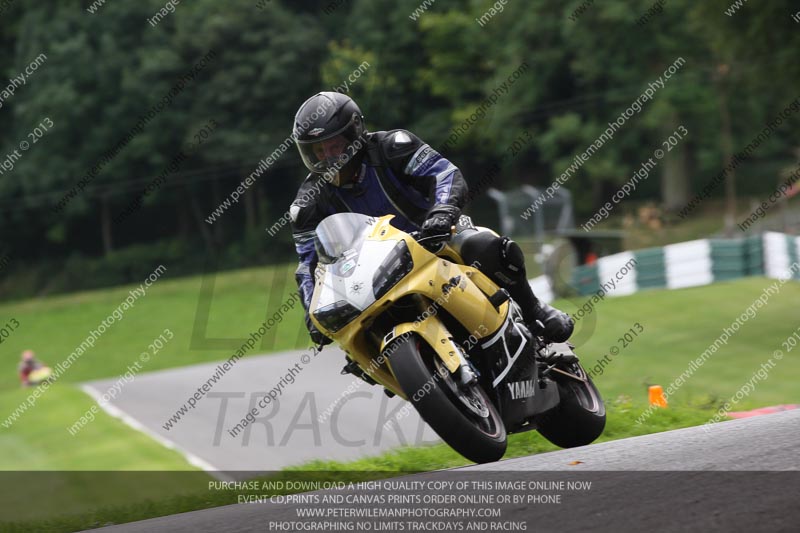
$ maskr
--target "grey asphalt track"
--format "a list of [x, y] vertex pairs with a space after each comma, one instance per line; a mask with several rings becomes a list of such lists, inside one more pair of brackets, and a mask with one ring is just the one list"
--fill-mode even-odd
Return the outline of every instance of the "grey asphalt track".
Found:
[[[800, 410], [719, 423], [708, 431], [702, 427], [683, 429], [447, 471], [427, 473], [390, 480], [424, 484], [428, 494], [447, 494], [426, 484], [433, 480], [461, 479], [486, 482], [490, 480], [591, 481], [591, 489], [565, 492], [560, 502], [502, 503], [491, 505], [458, 505], [460, 509], [498, 508], [502, 516], [487, 523], [490, 531], [517, 524], [518, 530], [547, 531], [796, 531], [800, 512], [796, 499], [800, 489]], [[161, 532], [229, 532], [322, 530], [322, 519], [300, 518], [297, 513], [315, 505], [297, 502], [270, 502], [233, 505], [164, 517], [102, 529], [114, 533]], [[440, 530], [470, 531], [467, 519], [413, 519], [401, 529], [398, 521], [383, 531]], [[344, 522], [370, 522], [369, 530], [377, 530], [377, 523], [387, 523], [387, 518], [327, 518]], [[333, 509], [365, 509], [388, 506], [364, 505], [327, 505]], [[416, 505], [420, 508], [446, 508], [441, 505]], [[329, 492], [314, 493], [317, 500]], [[328, 531], [348, 531], [327, 526]], [[513, 492], [509, 488], [495, 494]], [[382, 491], [366, 491], [374, 496]], [[529, 485], [528, 495], [535, 495]]]
[[[316, 459], [351, 460], [370, 455], [376, 455], [394, 447], [438, 442], [438, 437], [419, 417], [413, 409], [404, 409], [407, 403], [397, 398], [389, 399], [380, 387], [370, 386], [351, 375], [340, 375], [345, 353], [329, 346], [305, 364], [302, 357], [310, 351], [297, 351], [240, 359], [193, 408], [168, 430], [163, 427], [169, 419], [216, 371], [217, 364], [205, 364], [142, 374], [123, 386], [111, 401], [112, 408], [152, 435], [168, 440], [198, 464], [221, 471], [237, 476], [235, 472], [272, 471]], [[299, 369], [292, 384], [286, 378], [276, 401], [263, 402], [264, 394], [277, 386], [296, 363]], [[260, 410], [255, 415], [255, 422], [233, 436], [229, 433], [253, 407]], [[105, 393], [117, 380], [113, 379], [85, 383], [95, 395]], [[267, 407], [259, 408], [260, 401]]]
[[[492, 464], [474, 466], [473, 470], [533, 471], [540, 470], [659, 471], [800, 471], [800, 409], [765, 415], [705, 426], [695, 427], [601, 443], [584, 447], [503, 461]], [[580, 465], [570, 465], [571, 461], [581, 461]]]

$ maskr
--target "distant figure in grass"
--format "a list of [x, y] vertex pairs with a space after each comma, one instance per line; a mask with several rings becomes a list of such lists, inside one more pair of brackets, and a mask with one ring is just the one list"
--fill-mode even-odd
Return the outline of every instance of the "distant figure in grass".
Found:
[[52, 373], [51, 369], [36, 359], [35, 354], [32, 350], [26, 350], [22, 352], [21, 361], [19, 367], [19, 376], [23, 387], [34, 386], [39, 384], [49, 379]]

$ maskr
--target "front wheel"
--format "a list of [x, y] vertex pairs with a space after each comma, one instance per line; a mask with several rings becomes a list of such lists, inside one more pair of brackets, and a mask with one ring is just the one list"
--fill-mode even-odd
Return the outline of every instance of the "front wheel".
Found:
[[559, 375], [556, 382], [559, 390], [560, 401], [558, 406], [540, 416], [537, 421], [538, 431], [548, 440], [559, 447], [568, 448], [586, 445], [591, 443], [601, 435], [604, 429], [606, 420], [606, 412], [604, 403], [597, 388], [581, 366], [575, 363], [564, 370], [585, 380], [579, 381], [567, 376]]
[[504, 425], [494, 406], [478, 383], [467, 386], [459, 386], [433, 350], [419, 336], [413, 335], [402, 340], [389, 357], [389, 364], [400, 386], [425, 422], [452, 448], [466, 458], [477, 463], [486, 463], [499, 460], [506, 451], [507, 437]]

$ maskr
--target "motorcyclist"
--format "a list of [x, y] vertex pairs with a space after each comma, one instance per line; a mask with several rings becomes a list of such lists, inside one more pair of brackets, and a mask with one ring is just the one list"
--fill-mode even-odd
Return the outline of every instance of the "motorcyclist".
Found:
[[35, 354], [32, 350], [24, 350], [21, 355], [21, 360], [18, 366], [18, 371], [20, 380], [23, 387], [29, 386], [37, 384], [36, 381], [31, 379], [31, 374], [37, 370], [41, 369], [44, 365], [36, 359]]
[[572, 334], [574, 323], [568, 315], [537, 299], [528, 284], [522, 251], [517, 243], [486, 228], [475, 227], [468, 216], [461, 215], [467, 196], [467, 184], [457, 167], [409, 131], [398, 129], [387, 131], [367, 132], [361, 110], [351, 98], [337, 92], [321, 92], [304, 101], [295, 116], [293, 136], [305, 166], [310, 170], [289, 210], [296, 249], [300, 260], [295, 274], [306, 315], [306, 323], [313, 341], [319, 345], [331, 342], [311, 322], [308, 313], [314, 286], [313, 274], [317, 260], [314, 239], [315, 227], [327, 216], [341, 212], [353, 212], [373, 216], [395, 215], [391, 225], [408, 232], [419, 230], [422, 238], [445, 234], [455, 225], [456, 231], [450, 242], [466, 264], [473, 264], [500, 286], [506, 288], [522, 310], [524, 320], [530, 325], [539, 319], [544, 325], [543, 336], [555, 342], [565, 341]]

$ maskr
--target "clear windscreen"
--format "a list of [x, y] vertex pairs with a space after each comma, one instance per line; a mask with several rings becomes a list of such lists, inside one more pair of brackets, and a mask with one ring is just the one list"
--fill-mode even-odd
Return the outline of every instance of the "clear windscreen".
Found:
[[354, 213], [339, 213], [326, 217], [317, 227], [315, 233], [315, 244], [320, 263], [327, 264], [335, 263], [349, 250], [357, 252], [360, 248], [368, 233], [369, 228], [375, 223], [376, 219], [366, 215]]

